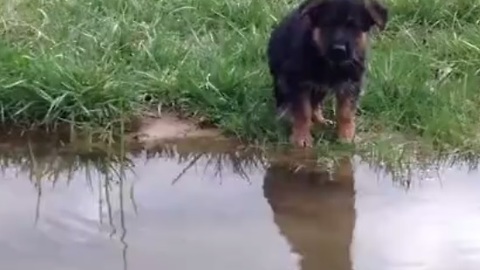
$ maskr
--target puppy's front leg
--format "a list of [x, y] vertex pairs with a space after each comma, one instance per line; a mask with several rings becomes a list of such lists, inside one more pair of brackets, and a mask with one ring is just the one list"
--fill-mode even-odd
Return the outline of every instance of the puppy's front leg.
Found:
[[345, 83], [339, 86], [336, 90], [336, 113], [337, 135], [339, 141], [347, 143], [353, 143], [356, 131], [356, 117], [358, 99], [361, 88], [360, 83], [351, 82], [349, 83]]
[[291, 105], [291, 111], [293, 118], [293, 124], [292, 133], [290, 137], [290, 141], [295, 145], [301, 147], [311, 147], [313, 144], [313, 139], [311, 134], [312, 120], [312, 106], [309, 93], [306, 91], [299, 91], [294, 95], [292, 96]]

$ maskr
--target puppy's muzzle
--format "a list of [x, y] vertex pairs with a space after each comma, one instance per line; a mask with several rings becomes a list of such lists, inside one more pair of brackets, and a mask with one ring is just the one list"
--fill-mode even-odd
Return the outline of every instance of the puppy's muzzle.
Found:
[[330, 54], [331, 58], [334, 62], [341, 63], [349, 60], [350, 58], [350, 51], [347, 45], [343, 44], [334, 44], [330, 49], [329, 56]]

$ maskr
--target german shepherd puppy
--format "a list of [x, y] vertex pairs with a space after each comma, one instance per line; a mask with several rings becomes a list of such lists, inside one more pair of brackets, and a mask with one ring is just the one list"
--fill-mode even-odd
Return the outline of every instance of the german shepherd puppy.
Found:
[[366, 54], [368, 49], [369, 35], [371, 29], [376, 25], [381, 31], [385, 28], [388, 17], [388, 11], [386, 7], [375, 0], [306, 0], [285, 17], [272, 31], [267, 50], [268, 63], [273, 81], [274, 94], [276, 102], [277, 112], [281, 118], [287, 113], [294, 124], [289, 138], [294, 145], [304, 147], [310, 147], [313, 143], [311, 128], [313, 123], [326, 124], [332, 122], [323, 118], [322, 107], [324, 98], [329, 94], [334, 94], [336, 98], [336, 132], [339, 140], [345, 142], [353, 142], [355, 135], [355, 117], [364, 79]]

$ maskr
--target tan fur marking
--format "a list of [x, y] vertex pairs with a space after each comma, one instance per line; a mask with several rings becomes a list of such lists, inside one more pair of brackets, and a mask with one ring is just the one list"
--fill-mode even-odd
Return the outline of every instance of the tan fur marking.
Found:
[[337, 131], [337, 136], [341, 141], [352, 142], [355, 136], [355, 131], [356, 127], [355, 122], [355, 107], [351, 99], [337, 99], [337, 109], [336, 113]]
[[321, 123], [323, 123], [327, 120], [324, 117], [322, 107], [319, 105], [317, 105], [315, 109], [314, 107], [313, 110], [312, 117], [314, 122]]
[[317, 27], [313, 29], [313, 37], [312, 37], [316, 45], [322, 53], [324, 52], [324, 48], [321, 36], [321, 29]]
[[361, 33], [358, 38], [357, 41], [357, 43], [359, 47], [363, 51], [365, 51], [368, 45], [368, 37], [367, 33]]
[[305, 95], [302, 99], [300, 106], [293, 106], [291, 111], [293, 118], [293, 124], [292, 133], [290, 139], [293, 144], [300, 147], [308, 147], [312, 146], [313, 140], [311, 135], [312, 119], [312, 107], [308, 98]]
[[330, 125], [334, 123], [330, 120], [325, 118], [323, 114], [323, 109], [321, 105], [317, 105], [314, 109], [313, 107], [312, 118], [313, 122], [314, 122], [321, 125]]

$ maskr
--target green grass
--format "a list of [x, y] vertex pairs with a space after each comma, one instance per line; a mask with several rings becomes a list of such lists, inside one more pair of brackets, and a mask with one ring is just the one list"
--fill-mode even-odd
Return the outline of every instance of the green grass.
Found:
[[[205, 116], [228, 134], [259, 142], [285, 141], [286, 137], [273, 115], [271, 83], [266, 64], [265, 47], [270, 29], [280, 17], [294, 5], [297, 1], [277, 0], [239, 0], [235, 1], [215, 0], [180, 0], [176, 1], [156, 0], [12, 0], [0, 2], [0, 121], [4, 124], [26, 127], [33, 125], [53, 127], [64, 123], [81, 128], [103, 128], [109, 130], [117, 126], [126, 117], [136, 115], [150, 106], [158, 104], [192, 114]], [[480, 0], [389, 0], [391, 19], [385, 33], [375, 35], [372, 46], [367, 87], [361, 103], [360, 133], [369, 135], [370, 144], [377, 139], [369, 134], [402, 134], [431, 146], [442, 149], [480, 150], [480, 138], [477, 125], [480, 112], [479, 76], [480, 60]]]

